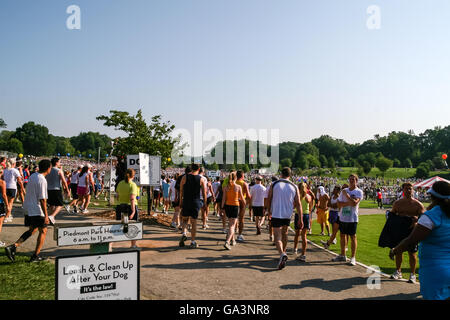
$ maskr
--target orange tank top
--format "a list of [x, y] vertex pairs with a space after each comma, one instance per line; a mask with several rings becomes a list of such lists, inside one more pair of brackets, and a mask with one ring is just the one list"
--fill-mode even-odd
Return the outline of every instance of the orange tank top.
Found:
[[225, 204], [231, 206], [239, 206], [239, 192], [237, 191], [235, 191], [235, 186], [230, 184], [229, 183], [228, 188], [226, 202]]

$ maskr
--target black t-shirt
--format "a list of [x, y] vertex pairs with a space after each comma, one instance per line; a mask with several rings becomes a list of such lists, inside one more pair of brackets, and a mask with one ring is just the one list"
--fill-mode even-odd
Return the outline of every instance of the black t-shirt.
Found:
[[186, 204], [190, 203], [199, 202], [200, 201], [201, 179], [202, 178], [200, 175], [196, 175], [188, 174], [186, 177], [186, 181], [184, 185], [183, 192], [183, 202]]
[[178, 192], [180, 191], [180, 187], [182, 178], [186, 175], [184, 173], [183, 175], [179, 176], [176, 181], [175, 188]]

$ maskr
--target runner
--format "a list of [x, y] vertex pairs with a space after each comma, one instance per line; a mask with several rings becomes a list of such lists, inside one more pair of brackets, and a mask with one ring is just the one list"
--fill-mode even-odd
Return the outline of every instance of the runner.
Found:
[[167, 214], [169, 210], [170, 204], [169, 194], [170, 184], [170, 180], [168, 176], [162, 183], [163, 197], [164, 206], [163, 207], [163, 214]]
[[358, 220], [359, 203], [363, 198], [363, 191], [357, 187], [358, 177], [355, 173], [349, 176], [349, 188], [344, 188], [338, 199], [338, 206], [341, 208], [339, 216], [339, 224], [341, 248], [341, 254], [331, 260], [335, 262], [346, 262], [347, 260], [345, 250], [347, 246], [347, 239], [346, 235], [350, 236], [351, 240], [351, 254], [350, 265], [355, 266], [356, 264], [356, 260], [357, 240], [356, 235]]
[[70, 188], [72, 199], [72, 200], [69, 205], [69, 210], [71, 205], [72, 207], [73, 205], [73, 212], [77, 214], [78, 209], [77, 206], [78, 198], [79, 198], [77, 193], [78, 181], [79, 175], [83, 167], [79, 166], [78, 166], [77, 170], [73, 171], [71, 176], [70, 183]]
[[219, 201], [217, 201], [218, 193], [218, 191], [221, 186], [220, 178], [221, 177], [217, 176], [215, 182], [212, 183], [213, 193], [215, 197], [216, 200], [214, 204], [214, 210], [213, 215], [215, 215], [220, 211], [221, 205], [221, 200]]
[[[210, 204], [215, 202], [215, 197], [211, 182], [209, 178], [204, 177], [205, 180], [206, 178], [207, 194], [207, 204], [205, 208], [203, 209], [202, 207], [203, 230], [204, 228], [204, 230], [208, 228], [210, 227], [207, 224], [209, 212], [209, 206]], [[202, 201], [203, 200], [202, 198], [202, 194], [201, 197]]]
[[[61, 185], [64, 189], [64, 191], [68, 196], [69, 191], [63, 171], [61, 170], [60, 159], [58, 158], [52, 158], [51, 161], [52, 167], [50, 173], [46, 176], [48, 191], [48, 200], [47, 202], [49, 206], [49, 215], [48, 217], [51, 225], [55, 225], [55, 217], [60, 211], [64, 207], [63, 196]], [[70, 213], [70, 208], [66, 205], [66, 210]]]
[[177, 189], [176, 191], [176, 186], [178, 179], [181, 176], [177, 173], [175, 176], [175, 179], [172, 180], [170, 184], [169, 192], [169, 196], [172, 206], [174, 209], [174, 213], [173, 218], [171, 223], [171, 227], [176, 229], [180, 226], [180, 222], [179, 211], [180, 211], [179, 204], [179, 197]]
[[318, 192], [317, 211], [317, 222], [320, 224], [321, 228], [321, 234], [319, 235], [325, 235], [324, 232], [324, 225], [326, 228], [328, 236], [330, 236], [330, 231], [328, 221], [328, 202], [330, 199], [329, 195], [325, 192], [325, 188], [323, 186], [319, 186], [318, 188]]
[[153, 209], [156, 213], [157, 208], [160, 206], [161, 190], [162, 186], [162, 182], [164, 178], [162, 175], [161, 180], [159, 185], [154, 187], [153, 194]]
[[338, 200], [340, 193], [341, 189], [339, 186], [335, 186], [331, 197], [328, 203], [329, 210], [329, 222], [332, 226], [332, 234], [329, 240], [325, 241], [321, 239], [321, 242], [324, 246], [325, 249], [328, 249], [331, 244], [336, 244], [337, 242], [336, 237], [339, 230], [339, 215]]
[[241, 202], [245, 203], [245, 201], [242, 190], [241, 186], [236, 183], [237, 179], [237, 176], [235, 172], [231, 172], [229, 176], [228, 182], [227, 186], [223, 189], [223, 196], [221, 206], [222, 209], [224, 209], [229, 222], [229, 227], [228, 232], [224, 246], [226, 250], [231, 250], [230, 241], [233, 246], [237, 243], [234, 238], [237, 224], [237, 220], [239, 215], [239, 208]]
[[297, 254], [298, 250], [298, 243], [301, 234], [302, 246], [302, 250], [301, 255], [296, 259], [302, 262], [306, 262], [307, 235], [308, 230], [311, 223], [310, 218], [310, 207], [311, 209], [313, 204], [312, 201], [312, 197], [308, 194], [306, 185], [303, 181], [298, 186], [303, 215], [303, 225], [301, 229], [300, 225], [301, 226], [299, 218], [299, 214], [295, 214], [295, 224], [294, 222], [295, 227], [294, 248], [294, 254]]
[[279, 271], [284, 268], [288, 259], [286, 252], [288, 237], [288, 229], [291, 219], [294, 207], [297, 209], [297, 213], [299, 216], [299, 229], [303, 229], [303, 219], [302, 208], [300, 202], [300, 197], [298, 187], [289, 180], [291, 173], [290, 168], [283, 168], [281, 174], [281, 178], [272, 184], [269, 193], [268, 201], [269, 215], [272, 221], [272, 225], [274, 232], [276, 246], [280, 256], [278, 267]]
[[257, 235], [261, 235], [261, 227], [264, 222], [264, 199], [267, 192], [265, 187], [261, 184], [262, 178], [261, 176], [257, 176], [255, 180], [255, 184], [250, 190], [251, 197], [250, 198], [250, 208], [253, 212], [255, 219], [255, 223], [257, 231]]
[[51, 172], [51, 162], [48, 160], [41, 160], [39, 163], [39, 173], [31, 175], [28, 184], [28, 191], [25, 197], [24, 207], [27, 211], [27, 215], [25, 215], [25, 226], [29, 226], [29, 230], [22, 234], [22, 236], [13, 244], [5, 248], [6, 256], [14, 263], [17, 248], [25, 241], [34, 234], [36, 230], [39, 230], [35, 252], [29, 262], [38, 262], [44, 259], [39, 255], [44, 243], [47, 231], [47, 226], [49, 222], [47, 210], [47, 180], [44, 178]]
[[19, 172], [22, 180], [22, 184], [17, 183], [17, 194], [19, 199], [20, 197], [20, 201], [22, 204], [23, 205], [25, 194], [25, 188], [23, 183], [24, 179], [23, 168], [22, 161], [16, 161], [16, 168]]
[[[399, 245], [402, 240], [410, 236], [419, 218], [425, 211], [425, 209], [421, 202], [413, 198], [413, 185], [410, 183], [405, 183], [402, 185], [404, 198], [401, 199], [394, 202], [393, 206], [388, 215], [388, 218], [381, 234], [379, 242], [380, 247], [388, 247], [392, 249]], [[416, 283], [416, 279], [415, 270], [416, 272], [418, 244], [408, 247], [409, 262], [411, 271], [410, 277], [408, 282], [412, 283]], [[399, 253], [395, 255], [396, 271], [391, 275], [391, 279], [402, 279], [401, 267], [403, 254]]]
[[311, 207], [310, 208], [310, 222], [311, 222], [309, 226], [308, 233], [310, 236], [312, 233], [312, 229], [313, 215], [314, 209], [315, 211], [316, 201], [317, 201], [313, 191], [311, 190], [311, 186], [309, 181], [307, 184], [308, 195], [309, 194], [312, 199], [313, 206]]
[[19, 172], [15, 167], [16, 163], [15, 159], [10, 159], [6, 164], [7, 168], [3, 171], [3, 178], [6, 184], [6, 191], [8, 199], [9, 209], [8, 207], [6, 218], [4, 219], [4, 223], [13, 221], [12, 210], [13, 204], [15, 199], [17, 195], [17, 185], [22, 185], [22, 181], [21, 176]]
[[276, 245], [274, 241], [274, 235], [272, 226], [271, 217], [269, 213], [268, 200], [270, 188], [273, 183], [278, 180], [278, 178], [274, 176], [272, 176], [271, 181], [272, 181], [266, 188], [266, 193], [264, 201], [266, 212], [267, 219], [268, 223], [267, 227], [268, 227], [269, 236], [269, 240], [271, 241], [273, 245]]
[[84, 166], [80, 172], [78, 176], [77, 190], [78, 200], [77, 204], [79, 208], [81, 213], [83, 213], [84, 209], [83, 207], [87, 200], [87, 195], [89, 192], [88, 186], [89, 184], [89, 178], [88, 173], [89, 169], [88, 166]]
[[[3, 222], [7, 214], [7, 211], [9, 207], [8, 202], [8, 198], [6, 194], [6, 182], [0, 179], [0, 235], [2, 230]], [[0, 176], [2, 176], [4, 170], [2, 166], [0, 166]], [[6, 244], [4, 242], [0, 241], [0, 247], [5, 247]]]
[[219, 219], [222, 221], [222, 231], [225, 235], [228, 232], [227, 229], [226, 225], [227, 221], [226, 213], [224, 209], [222, 209], [223, 189], [223, 182], [225, 181], [220, 181], [219, 184], [219, 188], [217, 189], [216, 198], [217, 210]]
[[243, 242], [244, 240], [243, 234], [244, 224], [244, 219], [245, 215], [246, 205], [247, 201], [249, 203], [251, 199], [251, 196], [249, 192], [249, 188], [247, 183], [245, 182], [244, 177], [244, 173], [241, 169], [236, 172], [237, 181], [235, 183], [241, 186], [244, 197], [244, 201], [242, 202], [241, 203], [239, 212], [238, 233], [237, 241]]
[[85, 204], [83, 207], [82, 213], [85, 214], [90, 212], [87, 210], [90, 203], [91, 198], [94, 194], [95, 188], [95, 184], [93, 176], [92, 167], [92, 165], [88, 164], [87, 163], [88, 170], [87, 193], [85, 197]]
[[176, 197], [175, 204], [178, 206], [176, 207], [175, 208], [176, 211], [178, 207], [179, 217], [180, 217], [179, 220], [178, 230], [182, 231], [183, 227], [182, 226], [182, 219], [181, 212], [182, 214], [182, 209], [180, 201], [180, 192], [181, 182], [184, 176], [185, 176], [191, 172], [192, 171], [191, 166], [187, 166], [185, 169], [185, 173], [184, 174], [179, 176], [176, 182], [175, 188], [176, 192]]
[[198, 248], [197, 242], [195, 241], [198, 215], [200, 209], [206, 206], [206, 202], [202, 202], [200, 198], [200, 192], [203, 196], [203, 199], [207, 199], [206, 182], [199, 174], [200, 168], [199, 164], [192, 164], [191, 168], [191, 172], [183, 177], [180, 186], [180, 204], [183, 209], [182, 216], [183, 225], [182, 223], [183, 232], [182, 237], [179, 243], [179, 247], [184, 247], [184, 243], [187, 239], [187, 225], [190, 220], [191, 223], [191, 243], [190, 248]]

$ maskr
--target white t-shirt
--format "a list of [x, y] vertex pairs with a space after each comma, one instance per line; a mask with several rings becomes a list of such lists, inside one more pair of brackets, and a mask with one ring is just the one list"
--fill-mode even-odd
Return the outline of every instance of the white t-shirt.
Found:
[[27, 211], [29, 216], [39, 216], [46, 217], [42, 209], [40, 204], [40, 200], [48, 198], [47, 187], [47, 181], [43, 175], [39, 173], [31, 175], [28, 182], [26, 195], [24, 201], [24, 207]]
[[252, 201], [252, 206], [257, 207], [263, 207], [264, 205], [264, 199], [266, 195], [266, 189], [263, 185], [259, 184], [255, 184], [250, 190], [251, 197]]
[[79, 173], [80, 172], [76, 171], [72, 174], [70, 182], [72, 184], [78, 184], [78, 181]]
[[86, 182], [86, 178], [88, 174], [89, 173], [86, 173], [81, 176], [78, 175], [78, 187], [85, 187], [87, 186]]
[[220, 182], [216, 182], [218, 181], [212, 183], [212, 188], [215, 195], [216, 196], [217, 196], [219, 187], [220, 187]]
[[294, 207], [294, 200], [297, 193], [298, 188], [293, 183], [288, 180], [280, 179], [272, 184], [273, 188], [273, 193], [271, 205], [272, 218], [285, 219], [291, 219], [293, 213]]
[[6, 189], [17, 189], [17, 178], [21, 177], [20, 173], [19, 172], [16, 168], [8, 168], [10, 169], [5, 169], [3, 173], [3, 177], [6, 184]]
[[[342, 207], [339, 213], [339, 218], [341, 222], [351, 223], [358, 222], [358, 218], [359, 202], [358, 205], [354, 206]], [[350, 191], [349, 188], [344, 189], [347, 193], [352, 199], [363, 199], [363, 191], [357, 187], [354, 190]], [[342, 192], [337, 200], [340, 202], [346, 202], [348, 201], [347, 197], [345, 197]]]

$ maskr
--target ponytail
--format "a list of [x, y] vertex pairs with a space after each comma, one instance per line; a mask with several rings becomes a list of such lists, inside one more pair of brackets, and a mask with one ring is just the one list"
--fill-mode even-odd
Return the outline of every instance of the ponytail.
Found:
[[135, 175], [135, 170], [133, 169], [127, 169], [126, 173], [125, 178], [126, 183], [130, 183], [129, 182]]

